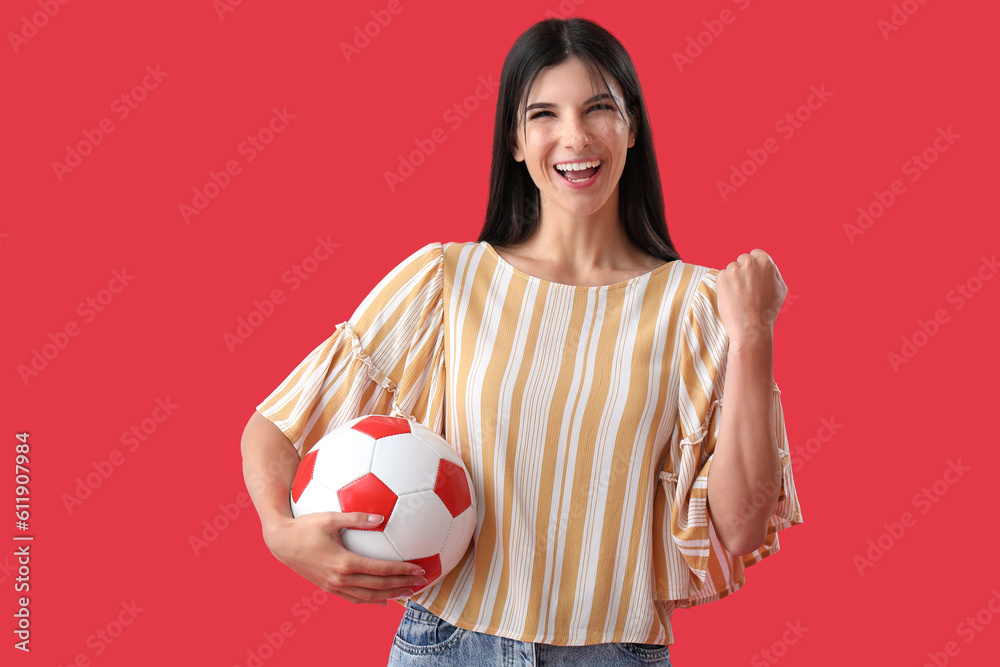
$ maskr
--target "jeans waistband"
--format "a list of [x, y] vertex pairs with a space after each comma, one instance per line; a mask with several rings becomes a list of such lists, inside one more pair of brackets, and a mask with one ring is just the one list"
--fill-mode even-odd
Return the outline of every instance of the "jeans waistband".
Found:
[[411, 600], [407, 600], [405, 614], [415, 619], [431, 622], [435, 622], [441, 619], [424, 607]]

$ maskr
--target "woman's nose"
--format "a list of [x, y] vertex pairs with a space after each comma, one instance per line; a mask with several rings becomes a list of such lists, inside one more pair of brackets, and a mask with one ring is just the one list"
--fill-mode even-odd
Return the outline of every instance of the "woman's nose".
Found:
[[589, 137], [586, 125], [581, 118], [573, 118], [566, 121], [563, 132], [563, 141], [565, 146], [574, 148], [579, 150], [589, 144]]

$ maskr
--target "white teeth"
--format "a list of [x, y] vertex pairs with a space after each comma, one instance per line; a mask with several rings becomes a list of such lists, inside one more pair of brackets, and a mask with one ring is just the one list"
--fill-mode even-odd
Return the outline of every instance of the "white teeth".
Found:
[[567, 163], [554, 165], [556, 169], [562, 171], [579, 171], [587, 168], [596, 167], [600, 165], [603, 162], [599, 160], [597, 161], [592, 161], [577, 163]]

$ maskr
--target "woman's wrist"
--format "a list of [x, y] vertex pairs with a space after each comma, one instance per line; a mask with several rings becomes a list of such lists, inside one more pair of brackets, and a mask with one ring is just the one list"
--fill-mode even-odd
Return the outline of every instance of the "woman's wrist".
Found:
[[740, 356], [763, 360], [770, 364], [773, 358], [774, 342], [773, 331], [769, 330], [752, 330], [748, 332], [743, 332], [729, 337], [728, 356]]

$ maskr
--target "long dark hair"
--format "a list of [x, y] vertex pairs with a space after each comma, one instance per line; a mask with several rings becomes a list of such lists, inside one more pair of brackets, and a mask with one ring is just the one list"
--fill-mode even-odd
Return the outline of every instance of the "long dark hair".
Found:
[[667, 261], [680, 259], [667, 230], [662, 190], [650, 126], [638, 77], [630, 57], [621, 43], [606, 29], [584, 18], [552, 19], [538, 22], [522, 34], [511, 47], [502, 67], [495, 121], [489, 197], [485, 221], [478, 240], [498, 246], [516, 245], [529, 237], [537, 229], [540, 213], [540, 194], [525, 165], [517, 163], [512, 154], [519, 118], [524, 116], [529, 90], [542, 69], [560, 64], [572, 57], [578, 58], [586, 67], [596, 88], [598, 78], [610, 89], [603, 72], [608, 72], [622, 89], [626, 109], [637, 132], [635, 145], [629, 149], [619, 184], [619, 215], [629, 240], [650, 254]]

